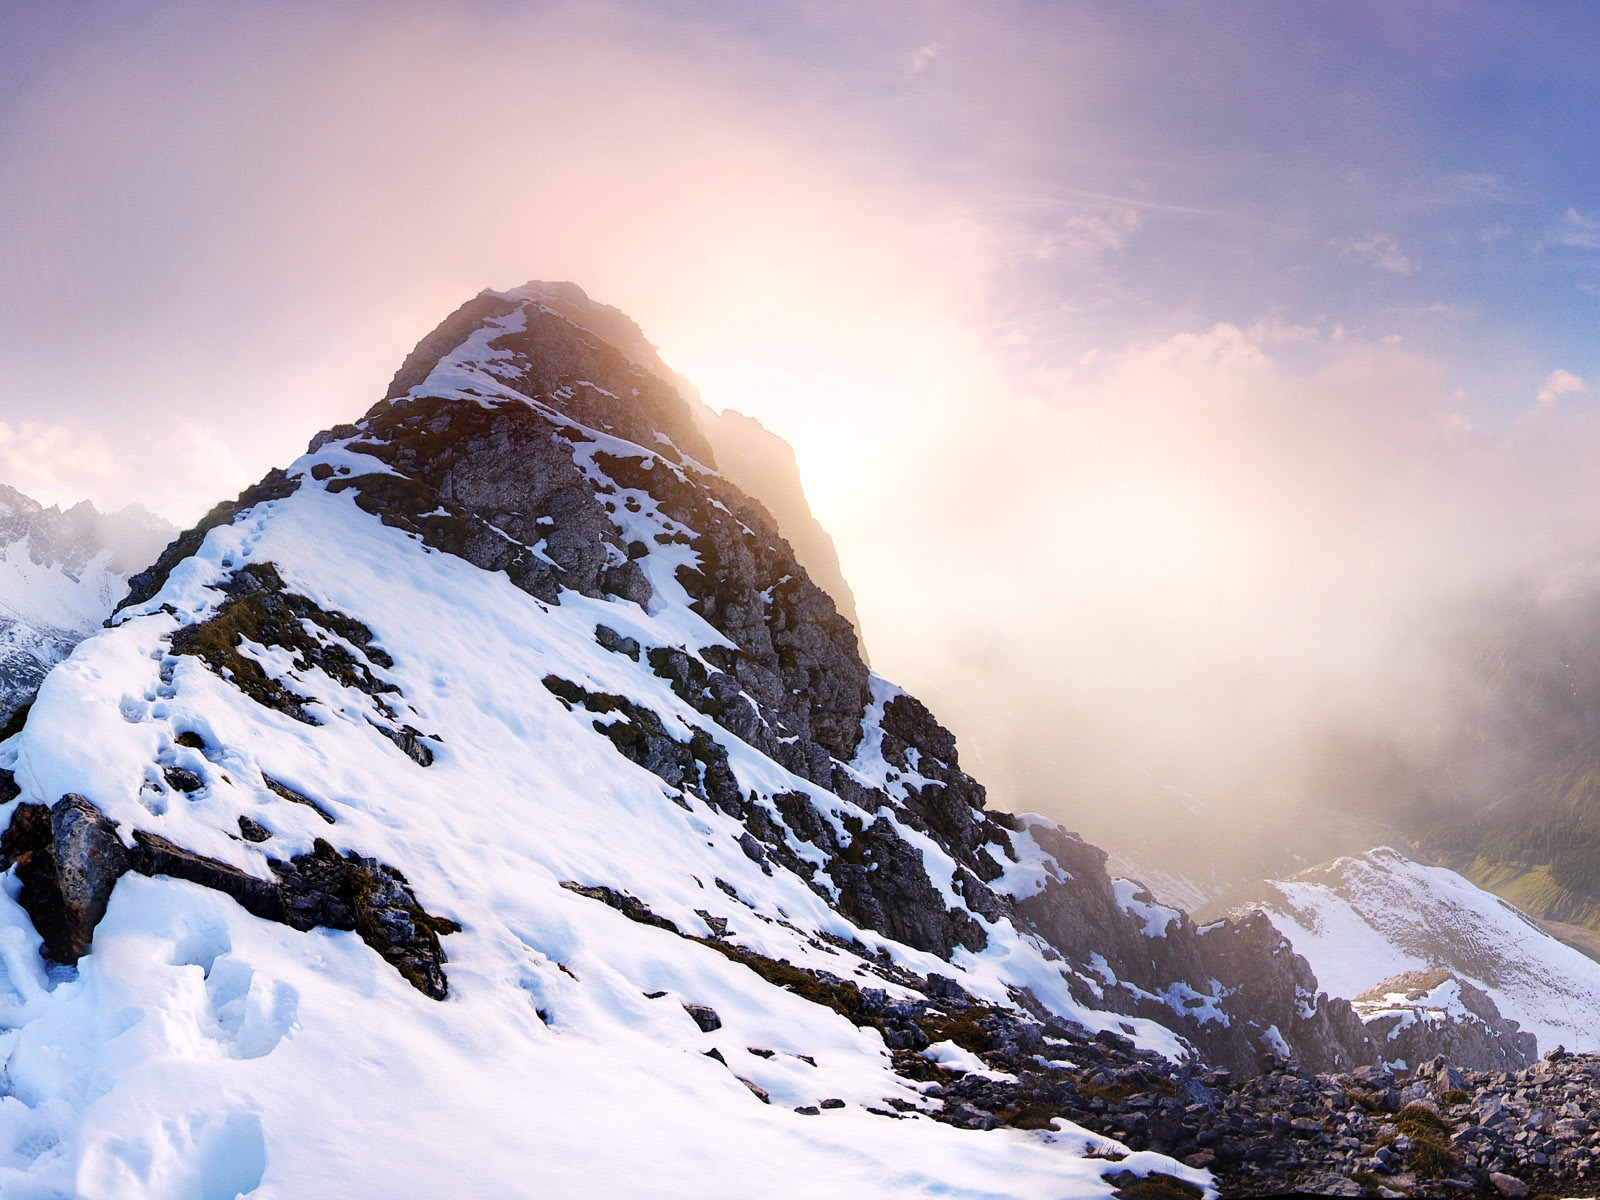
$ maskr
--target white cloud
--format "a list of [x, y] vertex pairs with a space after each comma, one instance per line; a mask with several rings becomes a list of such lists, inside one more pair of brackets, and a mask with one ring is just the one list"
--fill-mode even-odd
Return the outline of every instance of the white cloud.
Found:
[[912, 69], [919, 72], [925, 69], [940, 55], [942, 48], [938, 43], [929, 43], [920, 47], [915, 53], [912, 63]]
[[1414, 265], [1409, 257], [1402, 252], [1395, 239], [1388, 234], [1374, 233], [1344, 247], [1341, 256], [1347, 260], [1364, 262], [1379, 270], [1392, 274], [1407, 275], [1412, 273]]
[[1100, 214], [1082, 215], [1069, 218], [1056, 233], [1047, 235], [1036, 244], [1035, 256], [1043, 260], [1054, 259], [1063, 254], [1088, 255], [1122, 251], [1130, 238], [1142, 228], [1143, 220], [1138, 211], [1132, 208], [1123, 208]]
[[1563, 396], [1583, 393], [1586, 389], [1586, 384], [1582, 378], [1564, 369], [1557, 369], [1548, 376], [1536, 397], [1537, 403], [1542, 407], [1555, 404]]
[[1553, 236], [1553, 241], [1559, 244], [1584, 249], [1600, 249], [1600, 222], [1574, 209], [1569, 207], [1564, 214], [1558, 227]]
[[147, 427], [131, 435], [82, 422], [56, 423], [25, 419], [17, 422], [0, 421], [0, 479], [44, 504], [66, 507], [87, 498], [103, 511], [112, 511], [136, 502], [178, 524], [186, 524], [218, 500], [236, 494], [250, 479], [217, 429], [192, 422], [179, 422], [169, 428]]

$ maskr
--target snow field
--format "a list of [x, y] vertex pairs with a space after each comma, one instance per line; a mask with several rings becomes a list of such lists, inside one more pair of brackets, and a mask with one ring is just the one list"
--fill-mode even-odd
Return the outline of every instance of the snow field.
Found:
[[[0, 1103], [0, 1193], [18, 1200], [451, 1195], [811, 1196], [842, 1188], [879, 1196], [1042, 1197], [1107, 1195], [1103, 1161], [1080, 1156], [1107, 1141], [1079, 1130], [966, 1132], [922, 1119], [889, 1120], [864, 1109], [918, 1094], [892, 1073], [879, 1035], [771, 986], [724, 956], [558, 887], [565, 880], [623, 888], [692, 935], [710, 933], [697, 908], [726, 920], [731, 940], [772, 957], [851, 976], [855, 962], [813, 938], [823, 931], [885, 949], [913, 971], [956, 974], [971, 991], [1003, 1003], [1017, 984], [1095, 1028], [1121, 1028], [1127, 1019], [1081, 1009], [1034, 943], [1006, 925], [990, 927], [990, 948], [948, 964], [854, 927], [787, 871], [766, 874], [737, 848], [741, 825], [690, 796], [688, 812], [539, 683], [547, 673], [637, 700], [686, 732], [702, 720], [650, 674], [593, 642], [597, 622], [651, 645], [704, 645], [721, 637], [679, 603], [648, 613], [632, 605], [570, 596], [553, 609], [459, 559], [430, 550], [307, 480], [300, 491], [213, 533], [152, 602], [81, 646], [45, 683], [26, 731], [0, 751], [30, 800], [83, 793], [129, 833], [135, 825], [258, 875], [322, 837], [403, 870], [424, 907], [465, 927], [445, 939], [451, 995], [443, 1004], [424, 998], [352, 933], [297, 931], [251, 918], [224, 896], [178, 881], [125, 876], [79, 970], [45, 973], [30, 924], [11, 898], [0, 907], [4, 1085]], [[422, 769], [371, 726], [373, 700], [312, 669], [290, 683], [318, 701], [318, 727], [257, 706], [194, 658], [171, 656], [164, 644], [180, 618], [203, 617], [223, 600], [209, 585], [249, 562], [275, 563], [289, 588], [366, 622], [391, 657], [412, 725], [439, 738], [434, 765]], [[825, 810], [851, 807], [721, 733], [744, 789], [808, 791]], [[306, 793], [337, 818], [335, 825], [267, 790], [267, 776]], [[161, 783], [162, 764], [194, 769], [206, 787], [188, 796]], [[1154, 1155], [1132, 1155], [1116, 1169], [1162, 1169], [1204, 1183], [1207, 1177]], [[931, 842], [905, 829], [945, 889], [953, 866]], [[705, 1035], [682, 1006], [710, 1004], [724, 1024]], [[1183, 1054], [1168, 1030], [1137, 1022], [1144, 1043]], [[273, 831], [262, 847], [236, 837], [240, 814]], [[847, 1105], [811, 1118], [791, 1111], [836, 1096]], [[255, 657], [279, 673], [289, 656], [259, 648]], [[176, 744], [184, 731], [203, 736], [205, 751]], [[771, 1093], [764, 1105], [738, 1076]]]

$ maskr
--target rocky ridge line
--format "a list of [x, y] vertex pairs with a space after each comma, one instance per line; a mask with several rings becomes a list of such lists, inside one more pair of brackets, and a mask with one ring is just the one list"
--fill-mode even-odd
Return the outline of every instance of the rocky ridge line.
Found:
[[[534, 604], [555, 608], [575, 596], [614, 600], [650, 613], [676, 604], [702, 617], [721, 641], [650, 645], [602, 623], [593, 640], [650, 679], [662, 709], [563, 674], [535, 678], [598, 743], [659, 779], [668, 801], [703, 804], [739, 822], [738, 851], [768, 874], [789, 871], [851, 923], [948, 962], [952, 974], [914, 975], [855, 939], [811, 937], [842, 965], [832, 977], [764, 957], [713, 930], [698, 942], [882, 1035], [899, 1073], [926, 1086], [924, 1113], [975, 1128], [1046, 1123], [1060, 1116], [1232, 1170], [1232, 1159], [1201, 1138], [1220, 1129], [1264, 1145], [1257, 1101], [1226, 1096], [1270, 1096], [1287, 1055], [1305, 1063], [1317, 1093], [1385, 1056], [1348, 1001], [1322, 995], [1307, 964], [1264, 918], [1201, 925], [1105, 870], [1105, 853], [1043, 819], [988, 811], [983, 787], [962, 770], [954, 738], [919, 701], [869, 673], [850, 625], [807, 573], [769, 514], [721, 476], [688, 407], [663, 379], [526, 291], [478, 296], [419, 345], [384, 399], [359, 422], [318, 435], [306, 458], [217, 510], [164, 554], [118, 620], [170, 620], [157, 651], [162, 681], [195, 660], [262, 709], [313, 727], [337, 714], [427, 769], [433, 753], [385, 652], [355, 616], [327, 610], [292, 590], [270, 563], [223, 564], [203, 612], [142, 611], [210, 530], [312, 488], [341, 497], [428, 549], [502, 575]], [[21, 900], [59, 962], [83, 954], [115, 881], [126, 871], [176, 876], [229, 893], [250, 912], [297, 927], [353, 928], [421, 990], [441, 997], [448, 986], [438, 940], [451, 924], [424, 911], [399, 869], [320, 841], [309, 854], [272, 859], [269, 878], [247, 874], [130, 824], [119, 829], [83, 798], [27, 795], [12, 807], [7, 861], [28, 881]], [[1025, 948], [1052, 965], [1084, 1011], [1177, 1032], [1195, 1052], [1184, 1065], [1155, 1057], [1109, 1028], [1094, 1034], [1015, 985], [1006, 1005], [978, 1000], [955, 980], [965, 956], [1018, 933]], [[152, 814], [207, 786], [199, 769], [161, 762], [146, 806]], [[745, 787], [729, 763], [740, 742], [788, 770], [784, 790]], [[627, 880], [583, 880], [572, 889], [642, 920], [649, 908], [622, 904]], [[943, 1067], [922, 1053], [948, 1041], [1009, 1078]], [[1418, 1032], [1418, 1053], [1447, 1031], [1455, 1054], [1473, 1054], [1472, 1043], [1448, 1014]], [[1526, 1056], [1513, 1028], [1471, 1026], [1507, 1063]], [[270, 843], [269, 808], [237, 816], [239, 842]], [[261, 788], [286, 807], [326, 809], [263, 776]], [[1249, 1178], [1277, 1178], [1278, 1156], [1241, 1153]], [[177, 741], [206, 757], [222, 749], [187, 731]], [[845, 974], [874, 974], [893, 988], [862, 987]], [[708, 880], [740, 904], [732, 884]]]

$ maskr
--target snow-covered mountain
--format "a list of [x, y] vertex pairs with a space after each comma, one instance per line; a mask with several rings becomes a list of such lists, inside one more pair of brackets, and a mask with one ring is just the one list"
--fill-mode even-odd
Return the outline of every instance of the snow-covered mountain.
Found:
[[1267, 885], [1257, 906], [1308, 960], [1322, 985], [1337, 995], [1358, 998], [1388, 977], [1442, 968], [1492, 996], [1500, 1012], [1537, 1038], [1541, 1051], [1564, 1045], [1568, 1050], [1600, 1051], [1600, 963], [1550, 936], [1522, 912], [1450, 870], [1422, 865], [1386, 847], [1327, 863]]
[[47, 670], [107, 617], [126, 592], [129, 575], [149, 565], [177, 530], [136, 505], [110, 514], [100, 514], [89, 501], [64, 510], [44, 506], [12, 488], [0, 484], [0, 724], [31, 696]]
[[318, 434], [307, 454], [208, 516], [135, 579], [123, 608], [46, 677], [22, 730], [0, 747], [6, 830], [0, 841], [0, 1195], [97, 1198], [454, 1195], [805, 1195], [1104, 1196], [1151, 1171], [1210, 1187], [1208, 1144], [1258, 1127], [1217, 1090], [1293, 1055], [1316, 1070], [1344, 1070], [1382, 1057], [1349, 1003], [1323, 995], [1305, 961], [1262, 915], [1203, 926], [1106, 870], [1106, 854], [1042, 818], [990, 812], [948, 733], [920, 703], [866, 668], [851, 625], [801, 564], [769, 512], [723, 477], [689, 406], [617, 324], [568, 284], [480, 294], [421, 342], [365, 419]]

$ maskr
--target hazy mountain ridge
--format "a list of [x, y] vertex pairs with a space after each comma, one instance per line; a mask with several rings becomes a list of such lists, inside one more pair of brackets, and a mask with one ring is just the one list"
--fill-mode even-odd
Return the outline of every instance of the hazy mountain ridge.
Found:
[[[1600, 929], [1600, 600], [1592, 568], [1576, 561], [1534, 577], [1486, 589], [1437, 608], [1415, 638], [1451, 674], [1448, 702], [1423, 702], [1410, 720], [1331, 728], [1307, 739], [1317, 788], [1316, 802], [1392, 826], [1424, 855], [1444, 863], [1541, 919]], [[1328, 854], [1347, 853], [1350, 847], [1328, 845]]]
[[1419, 864], [1388, 847], [1339, 859], [1264, 885], [1256, 905], [1307, 959], [1330, 991], [1355, 998], [1391, 976], [1442, 968], [1493, 996], [1499, 1010], [1538, 1038], [1540, 1047], [1600, 1052], [1600, 963], [1548, 935], [1524, 914], [1448, 869]]
[[[867, 670], [850, 624], [800, 563], [770, 514], [716, 471], [716, 452], [669, 381], [546, 301], [550, 284], [470, 300], [417, 347], [383, 401], [172, 543], [113, 619], [46, 678], [22, 731], [0, 748], [11, 795], [0, 855], [15, 884], [0, 896], [0, 1048], [13, 1092], [0, 1107], [0, 1186], [16, 1197], [452, 1193], [470, 1161], [476, 1195], [523, 1196], [531, 1171], [554, 1193], [815, 1194], [820, 1190], [1106, 1195], [1151, 1170], [1206, 1185], [1206, 1165], [1270, 1184], [1308, 1161], [1291, 1143], [1245, 1157], [1267, 1131], [1283, 1055], [1342, 1072], [1382, 1059], [1350, 1003], [1321, 994], [1311, 969], [1264, 916], [1201, 926], [1105, 868], [1106, 854], [1043, 818], [990, 812], [948, 733], [921, 703]], [[1361, 1140], [1310, 1162], [1352, 1164]]]
[[0, 721], [8, 717], [32, 695], [46, 672], [109, 615], [126, 590], [128, 576], [149, 564], [177, 530], [137, 505], [103, 515], [87, 500], [65, 510], [45, 506], [9, 486], [0, 485]]

